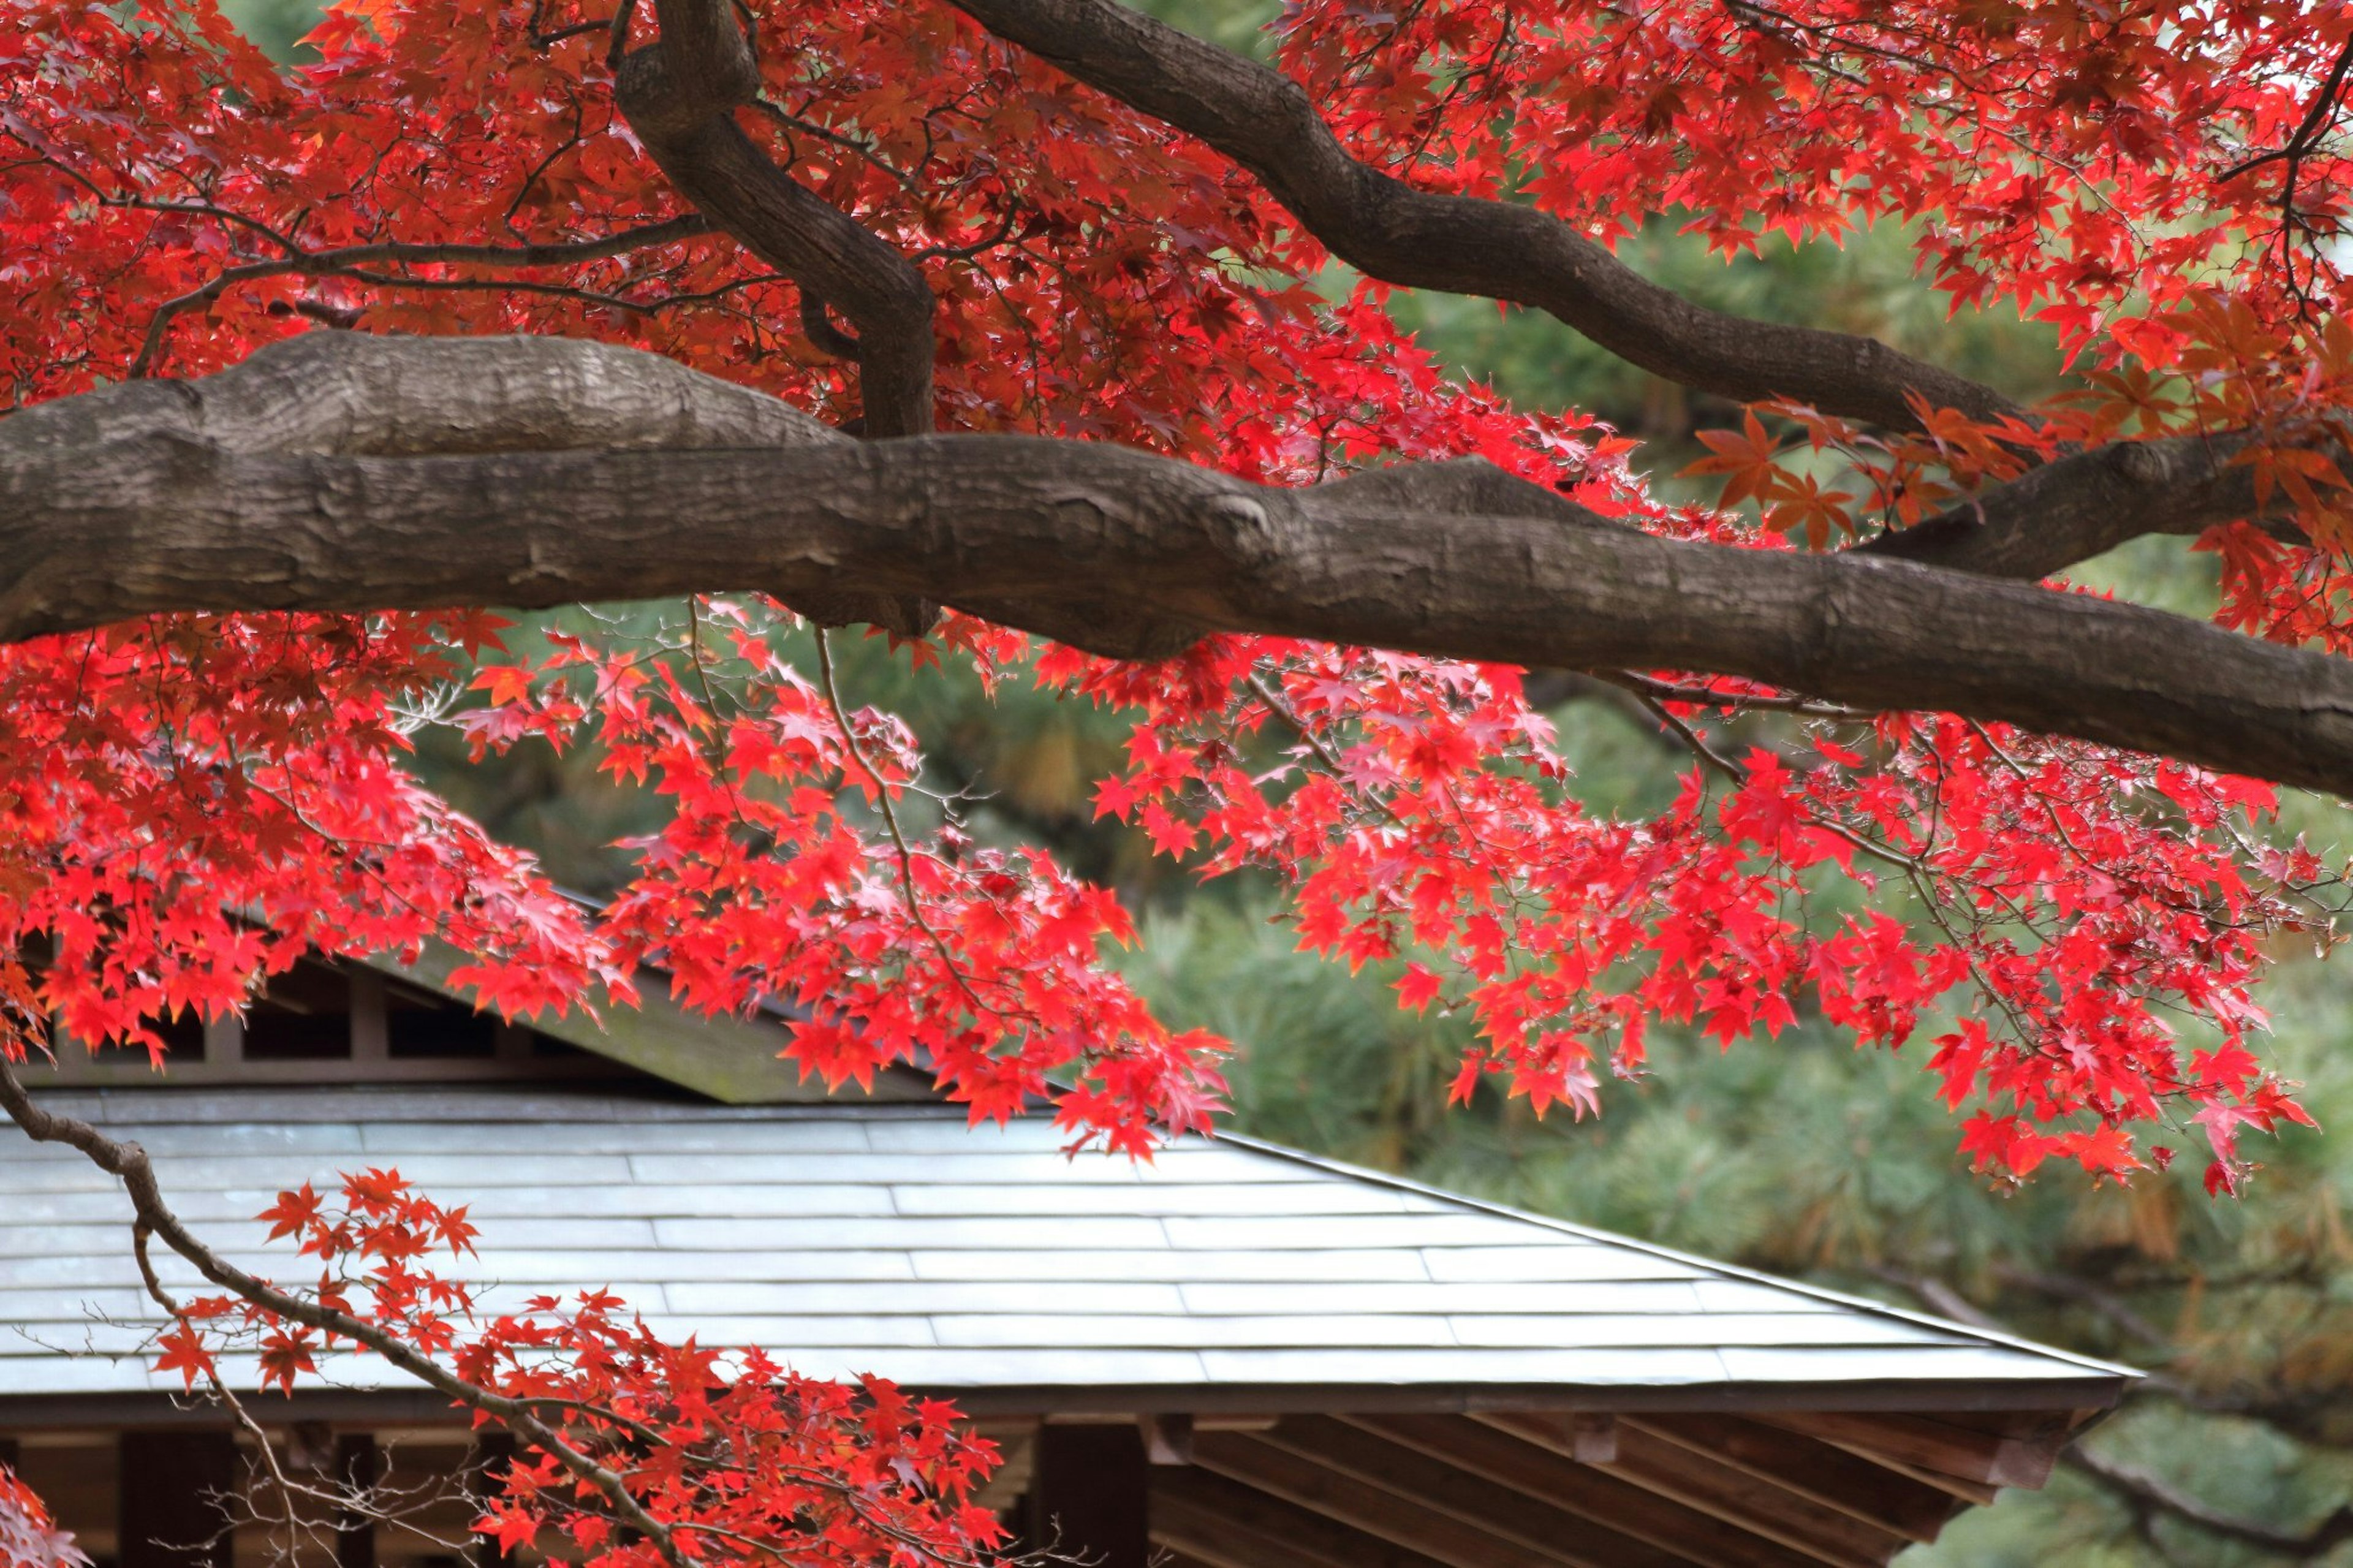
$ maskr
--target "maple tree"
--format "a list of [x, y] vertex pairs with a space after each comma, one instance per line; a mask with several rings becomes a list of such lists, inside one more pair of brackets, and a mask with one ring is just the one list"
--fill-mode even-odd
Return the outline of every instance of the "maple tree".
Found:
[[[459, 983], [503, 1013], [628, 1004], [649, 973], [706, 1010], [789, 1004], [796, 1060], [837, 1082], [914, 1058], [983, 1117], [1047, 1095], [1074, 1139], [1134, 1155], [1214, 1114], [1224, 1043], [1160, 1021], [1102, 961], [1130, 917], [1037, 848], [975, 841], [902, 723], [786, 652], [795, 625], [873, 627], [924, 667], [951, 661], [1130, 715], [1128, 754], [1095, 803], [1208, 875], [1254, 868], [1287, 886], [1301, 942], [1349, 963], [1397, 962], [1399, 1002], [1477, 1020], [1457, 1079], [1591, 1113], [1662, 1017], [1735, 1043], [1814, 1010], [1864, 1046], [1917, 1047], [1978, 1168], [2012, 1180], [2057, 1157], [2117, 1180], [2197, 1139], [2213, 1191], [2245, 1179], [2244, 1132], [2306, 1117], [2253, 1049], [2266, 961], [2285, 935], [2326, 936], [2338, 870], [2269, 826], [2277, 785], [2338, 792], [2353, 771], [2342, 428], [2353, 371], [2337, 258], [2349, 170], [2337, 130], [2353, 13], [2290, 4], [1786, 5], [1290, 6], [1262, 62], [1101, 0], [965, 0], [935, 5], [356, 0], [329, 11], [298, 68], [270, 63], [203, 0], [5, 0], [0, 22], [0, 214], [12, 310], [0, 334], [0, 987], [12, 1062], [67, 1034], [161, 1049], [159, 1018], [235, 1008], [298, 954], [461, 949]], [[648, 1421], [803, 1429], [808, 1472], [856, 1491], [904, 1444], [939, 1471], [890, 1517], [841, 1514], [843, 1561], [986, 1549], [987, 1526], [934, 1507], [986, 1460], [946, 1447], [941, 1415], [734, 1369], [740, 1405], [681, 1410], [691, 1354], [638, 1342], [603, 1300], [486, 1331], [458, 1398], [516, 1425], [504, 1349], [558, 1350], [599, 1425], [568, 1473], [601, 1561], [724, 1559], [806, 1514], [805, 1499], [722, 1527], [673, 1468], [607, 1469], [595, 1454]], [[1729, 253], [1908, 223], [1927, 290], [2051, 322], [2067, 357], [2068, 390], [2034, 406], [1869, 340], [1707, 311], [1643, 279], [1609, 245], [1666, 213]], [[1387, 307], [1400, 286], [1544, 310], [1643, 371], [1749, 408], [1705, 440], [1717, 505], [1661, 500], [1613, 430], [1448, 381]], [[404, 760], [424, 727], [455, 726], [479, 752], [577, 746], [669, 805], [612, 900], [587, 910], [417, 783]], [[205, 1331], [334, 1334], [436, 1366], [462, 1300], [407, 1266], [445, 1214], [354, 1175], [345, 1220], [290, 1227], [311, 1252], [384, 1260], [367, 1306], [242, 1281], [174, 1314], [192, 1377]], [[1629, 691], [1692, 759], [1673, 805], [1644, 816], [1589, 808], [1526, 685], [1527, 670], [1582, 670]], [[2071, 589], [2055, 576], [2149, 534], [2219, 558], [2223, 595], [2212, 625]], [[670, 596], [658, 625], [520, 638], [492, 608]], [[544, 1467], [512, 1488], [497, 1529], [533, 1530], [559, 1514]]]

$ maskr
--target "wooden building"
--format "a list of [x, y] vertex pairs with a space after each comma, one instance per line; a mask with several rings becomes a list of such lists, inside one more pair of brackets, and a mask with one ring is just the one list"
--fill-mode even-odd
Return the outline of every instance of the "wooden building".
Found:
[[[181, 1216], [258, 1271], [290, 1273], [251, 1217], [281, 1189], [362, 1166], [394, 1166], [437, 1197], [470, 1205], [490, 1304], [554, 1288], [610, 1285], [669, 1334], [759, 1345], [812, 1374], [871, 1371], [953, 1397], [1008, 1450], [991, 1501], [1109, 1568], [1855, 1568], [1884, 1562], [2003, 1486], [2040, 1486], [2064, 1441], [2119, 1397], [2124, 1369], [1235, 1138], [1182, 1140], [1151, 1165], [1062, 1154], [1044, 1117], [976, 1130], [914, 1075], [886, 1076], [869, 1095], [826, 1099], [776, 1063], [770, 1026], [691, 1018], [659, 1002], [629, 1018], [533, 1031], [483, 1021], [416, 975], [305, 965], [244, 1024], [186, 1032], [169, 1077], [84, 1062], [47, 1076], [47, 1100], [145, 1144]], [[0, 1130], [0, 1443], [100, 1561], [121, 1568], [269, 1562], [270, 1543], [250, 1530], [202, 1553], [170, 1550], [209, 1535], [207, 1492], [236, 1489], [246, 1465], [217, 1411], [184, 1405], [139, 1352], [154, 1315], [138, 1287], [122, 1194], [81, 1156]], [[444, 1403], [353, 1358], [295, 1397], [258, 1400], [290, 1463], [361, 1475], [450, 1473], [484, 1461]], [[489, 1559], [399, 1530], [353, 1528], [330, 1540], [343, 1568]]]

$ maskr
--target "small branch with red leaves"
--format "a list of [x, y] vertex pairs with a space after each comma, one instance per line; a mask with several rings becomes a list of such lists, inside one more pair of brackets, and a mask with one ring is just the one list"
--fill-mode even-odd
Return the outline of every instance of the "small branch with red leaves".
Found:
[[459, 1377], [402, 1341], [365, 1320], [287, 1293], [227, 1261], [185, 1227], [165, 1202], [145, 1151], [139, 1144], [110, 1139], [88, 1121], [47, 1110], [35, 1102], [8, 1061], [0, 1056], [0, 1106], [34, 1142], [60, 1143], [74, 1148], [121, 1182], [132, 1201], [139, 1229], [159, 1237], [209, 1281], [275, 1316], [364, 1346], [405, 1373], [459, 1404], [495, 1418], [603, 1496], [614, 1515], [649, 1540], [671, 1568], [687, 1568], [691, 1561], [666, 1524], [649, 1514], [631, 1492], [625, 1479], [576, 1448], [535, 1415], [527, 1401], [510, 1398]]

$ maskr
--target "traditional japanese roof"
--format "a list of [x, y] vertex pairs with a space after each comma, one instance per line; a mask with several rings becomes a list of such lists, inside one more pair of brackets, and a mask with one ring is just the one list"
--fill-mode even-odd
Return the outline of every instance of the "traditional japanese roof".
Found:
[[[1235, 1138], [1183, 1138], [1147, 1165], [1100, 1154], [1069, 1157], [1047, 1118], [972, 1127], [955, 1108], [924, 1104], [743, 1108], [691, 1102], [646, 1085], [559, 1089], [483, 1085], [50, 1090], [47, 1103], [144, 1143], [180, 1215], [255, 1272], [300, 1275], [294, 1258], [265, 1249], [256, 1215], [280, 1190], [364, 1167], [393, 1167], [442, 1201], [466, 1204], [481, 1234], [469, 1276], [495, 1285], [493, 1305], [541, 1290], [610, 1285], [668, 1334], [762, 1346], [818, 1375], [869, 1372], [1019, 1409], [1459, 1409], [1507, 1403], [1603, 1404], [1611, 1409], [2088, 1407], [2110, 1404], [2125, 1373], [2114, 1367]], [[130, 1353], [153, 1314], [139, 1291], [120, 1185], [72, 1150], [30, 1144], [11, 1130], [0, 1145], [0, 1399], [163, 1390], [141, 1359], [62, 1355], [65, 1347]], [[338, 1382], [364, 1388], [390, 1374], [360, 1359], [336, 1369]]]
[[[540, 1031], [491, 1024], [421, 973], [299, 965], [240, 1021], [174, 1028], [170, 1073], [72, 1054], [35, 1089], [44, 1102], [146, 1145], [167, 1199], [197, 1231], [248, 1268], [297, 1281], [305, 1272], [252, 1218], [283, 1189], [390, 1166], [443, 1202], [466, 1204], [481, 1234], [465, 1273], [494, 1310], [533, 1295], [610, 1286], [668, 1336], [758, 1346], [812, 1375], [876, 1373], [954, 1397], [1008, 1445], [997, 1506], [1024, 1496], [1034, 1523], [1105, 1483], [1071, 1477], [1134, 1447], [1139, 1416], [1159, 1460], [1111, 1487], [1147, 1498], [1151, 1545], [1174, 1568], [1872, 1568], [2004, 1485], [2042, 1485], [2061, 1446], [2121, 1394], [2127, 1370], [1235, 1137], [1179, 1139], [1150, 1163], [1065, 1152], [1047, 1117], [974, 1127], [914, 1071], [886, 1072], [871, 1091], [829, 1097], [776, 1064], [775, 1019], [697, 1020], [659, 1001], [643, 1015]], [[171, 1421], [179, 1379], [153, 1374], [142, 1349], [157, 1316], [140, 1289], [123, 1193], [83, 1156], [0, 1127], [0, 1433]], [[359, 1430], [451, 1423], [448, 1405], [361, 1357], [326, 1360], [318, 1387], [260, 1405], [266, 1419], [323, 1421]], [[192, 1289], [192, 1271], [163, 1254], [166, 1282]]]

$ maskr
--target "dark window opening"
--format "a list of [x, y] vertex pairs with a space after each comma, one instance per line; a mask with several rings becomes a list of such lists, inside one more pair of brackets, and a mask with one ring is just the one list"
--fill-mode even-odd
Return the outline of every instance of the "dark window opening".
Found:
[[244, 1057], [250, 1061], [299, 1061], [348, 1059], [351, 1055], [351, 989], [348, 980], [339, 971], [305, 962], [271, 979], [265, 992], [248, 1009], [245, 1024]]
[[203, 1060], [206, 1046], [206, 1026], [202, 1017], [193, 1009], [183, 1009], [169, 1017], [146, 1019], [145, 1023], [164, 1042], [166, 1059], [176, 1062]]
[[394, 1059], [486, 1059], [494, 1054], [498, 1025], [496, 1017], [423, 989], [388, 979], [385, 983], [387, 1054]]

